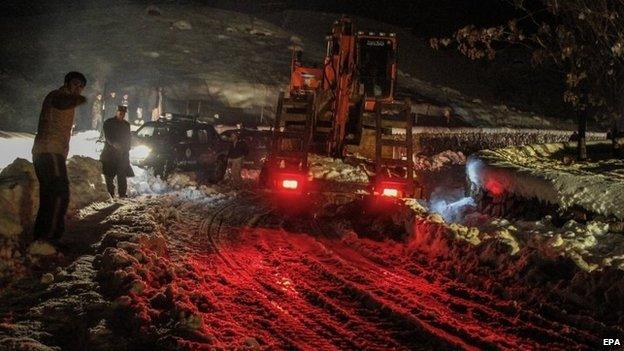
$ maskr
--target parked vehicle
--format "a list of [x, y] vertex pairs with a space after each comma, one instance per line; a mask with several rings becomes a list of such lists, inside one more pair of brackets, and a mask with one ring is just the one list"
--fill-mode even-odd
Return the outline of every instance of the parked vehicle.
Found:
[[136, 165], [147, 168], [152, 169], [156, 175], [166, 176], [176, 170], [197, 172], [200, 179], [212, 183], [221, 181], [224, 177], [227, 166], [227, 155], [230, 144], [222, 139], [211, 124], [198, 121], [196, 117], [181, 115], [171, 115], [171, 118], [160, 118], [159, 120], [145, 123], [134, 133], [133, 146], [130, 154], [131, 162]]

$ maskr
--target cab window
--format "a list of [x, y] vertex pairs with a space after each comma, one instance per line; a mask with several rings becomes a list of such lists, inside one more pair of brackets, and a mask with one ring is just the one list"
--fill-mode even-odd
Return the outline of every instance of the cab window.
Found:
[[153, 127], [155, 126], [146, 125], [139, 129], [137, 133], [137, 136], [142, 138], [149, 137], [153, 136], [155, 128]]

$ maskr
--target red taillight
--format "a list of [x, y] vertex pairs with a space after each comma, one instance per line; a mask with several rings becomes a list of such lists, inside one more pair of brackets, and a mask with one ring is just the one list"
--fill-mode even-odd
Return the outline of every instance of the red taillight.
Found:
[[384, 196], [393, 197], [397, 197], [399, 196], [399, 192], [397, 189], [391, 188], [384, 188], [382, 192], [383, 197]]
[[298, 188], [299, 184], [297, 180], [288, 179], [284, 179], [283, 181], [282, 179], [282, 187], [285, 189], [289, 189], [294, 190]]

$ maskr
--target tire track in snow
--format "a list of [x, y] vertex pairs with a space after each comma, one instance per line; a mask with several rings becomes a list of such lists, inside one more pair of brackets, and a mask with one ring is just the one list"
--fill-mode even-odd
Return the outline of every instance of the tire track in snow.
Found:
[[[307, 309], [296, 299], [288, 299], [287, 304], [283, 304], [278, 301], [284, 297], [280, 292], [280, 287], [268, 279], [260, 279], [254, 274], [250, 272], [232, 255], [222, 249], [219, 242], [221, 235], [222, 218], [218, 219], [218, 224], [215, 231], [212, 226], [215, 221], [215, 217], [225, 214], [227, 209], [234, 209], [238, 204], [234, 201], [218, 210], [215, 216], [204, 221], [200, 227], [208, 238], [211, 247], [225, 265], [229, 276], [244, 276], [244, 285], [255, 285], [255, 289], [252, 289], [253, 293], [259, 297], [258, 302], [270, 301], [270, 304], [264, 304], [264, 308], [271, 310], [287, 320], [287, 325], [276, 330], [288, 344], [292, 344], [298, 348], [305, 349], [308, 345], [312, 345], [316, 348], [326, 350], [339, 349], [327, 341], [329, 335], [323, 330], [314, 330], [318, 324], [312, 316], [302, 313]], [[361, 348], [349, 340], [347, 347], [354, 349]], [[334, 330], [334, 334], [338, 334], [333, 326], [325, 326], [325, 331]], [[297, 339], [305, 339], [305, 345]], [[287, 334], [294, 334], [292, 337]], [[295, 330], [286, 330], [291, 328]]]
[[[476, 312], [477, 321], [495, 325], [500, 323], [506, 333], [515, 334], [521, 331], [533, 338], [540, 337], [545, 342], [558, 342], [564, 350], [571, 344], [580, 344], [595, 345], [600, 342], [594, 332], [585, 329], [581, 326], [573, 326], [557, 320], [546, 319], [531, 309], [526, 309], [518, 305], [513, 305], [508, 301], [501, 301], [486, 293], [465, 287], [460, 283], [440, 274], [436, 274], [436, 283], [434, 284], [423, 278], [418, 274], [435, 268], [424, 266], [420, 266], [414, 261], [405, 262], [405, 255], [397, 260], [393, 260], [391, 265], [379, 266], [377, 256], [363, 245], [358, 245], [354, 247], [332, 246], [338, 256], [351, 256], [348, 251], [353, 250], [364, 258], [363, 262], [358, 262], [357, 269], [361, 270], [365, 267], [369, 267], [373, 274], [384, 274], [396, 284], [401, 286], [408, 291], [415, 286], [423, 286], [422, 291], [427, 291], [435, 301], [444, 300], [445, 304], [461, 310], [461, 311]], [[556, 305], [548, 307], [556, 309]], [[415, 267], [418, 273], [413, 273]], [[448, 291], [455, 290], [455, 294]], [[411, 269], [405, 269], [406, 265]], [[457, 293], [464, 290], [462, 294]]]
[[[212, 210], [207, 217], [190, 209], [198, 238], [187, 238], [191, 250], [199, 254], [196, 258], [205, 268], [204, 275], [217, 275], [211, 281], [211, 286], [221, 290], [222, 310], [248, 308], [248, 316], [228, 315], [228, 322], [236, 326], [232, 333], [258, 335], [262, 341], [273, 348], [316, 349], [447, 349], [459, 347], [465, 349], [531, 349], [536, 348], [565, 349], [572, 345], [590, 345], [596, 339], [588, 332], [516, 307], [509, 307], [509, 302], [469, 288], [441, 273], [430, 273], [432, 267], [398, 255], [381, 254], [378, 247], [371, 248], [358, 239], [348, 242], [265, 228], [250, 228], [245, 225], [257, 223], [267, 211], [253, 199], [236, 199]], [[237, 337], [229, 336], [230, 343]]]

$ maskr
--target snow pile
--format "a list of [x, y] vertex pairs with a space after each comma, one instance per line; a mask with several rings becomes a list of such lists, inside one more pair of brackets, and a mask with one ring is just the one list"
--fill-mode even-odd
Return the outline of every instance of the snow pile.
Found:
[[[447, 271], [479, 289], [510, 297], [534, 299], [538, 302], [546, 298], [559, 305], [563, 301], [584, 313], [621, 324], [624, 320], [624, 237], [608, 232], [608, 225], [598, 222], [583, 224], [569, 222], [561, 228], [554, 226], [548, 217], [536, 222], [510, 222], [504, 219], [493, 219], [475, 212], [464, 216], [464, 223], [448, 223], [439, 215], [416, 210], [411, 219], [411, 236], [408, 242], [409, 249], [415, 251], [414, 259], [422, 259], [422, 253], [441, 270]], [[517, 288], [519, 280], [523, 288]]]
[[565, 143], [514, 147], [496, 150], [485, 150], [470, 156], [467, 163], [468, 177], [473, 184], [494, 196], [504, 196], [507, 192], [529, 199], [538, 199], [565, 209], [579, 207], [596, 214], [615, 217], [620, 220], [624, 219], [624, 199], [621, 195], [624, 191], [624, 161], [619, 159], [600, 158], [599, 151], [610, 146], [607, 142], [587, 144], [590, 157], [597, 156], [592, 160], [580, 163], [569, 163], [570, 157], [565, 156], [573, 153], [573, 146]]
[[[102, 332], [107, 328], [111, 310], [108, 303], [98, 292], [99, 288], [94, 280], [95, 272], [92, 265], [93, 255], [83, 255], [68, 266], [49, 271], [40, 278], [24, 279], [19, 286], [12, 286], [7, 289], [4, 302], [13, 306], [19, 306], [19, 312], [14, 314], [5, 314], [6, 318], [0, 323], [0, 350], [36, 350], [41, 351], [62, 350], [124, 350], [122, 336], [106, 340]], [[99, 334], [89, 329], [98, 325]]]
[[20, 276], [25, 273], [26, 269], [24, 264], [25, 254], [21, 248], [23, 240], [21, 234], [33, 224], [37, 209], [38, 199], [38, 185], [32, 164], [24, 159], [19, 158], [3, 169], [0, 173], [0, 216], [0, 285], [4, 285], [5, 280]]
[[[94, 264], [97, 271], [97, 280], [108, 298], [114, 301], [111, 307], [124, 324], [131, 327], [125, 331], [134, 336], [132, 343], [144, 347], [162, 349], [179, 349], [189, 345], [212, 344], [217, 341], [211, 337], [210, 326], [201, 315], [212, 311], [219, 302], [209, 289], [201, 285], [204, 279], [199, 271], [186, 256], [174, 260], [171, 256], [182, 254], [176, 250], [176, 245], [182, 245], [183, 254], [188, 255], [194, 250], [188, 240], [197, 243], [197, 231], [203, 228], [176, 228], [177, 234], [175, 239], [165, 238], [161, 233], [185, 222], [183, 211], [192, 207], [203, 208], [213, 208], [231, 197], [205, 187], [191, 191], [187, 188], [169, 193], [151, 203], [139, 205], [143, 210], [129, 216], [120, 212], [122, 226], [109, 230], [104, 237]], [[180, 177], [177, 181], [188, 181]]]
[[0, 205], [2, 209], [0, 212], [0, 236], [7, 238], [15, 239], [23, 230], [27, 226], [34, 220], [38, 203], [38, 185], [32, 164], [26, 160], [18, 158], [0, 172]]
[[455, 151], [447, 150], [440, 153], [434, 155], [430, 157], [421, 155], [413, 155], [414, 169], [417, 171], [438, 171], [445, 167], [452, 165], [464, 165], [466, 162], [466, 156], [460, 151]]
[[[32, 228], [38, 207], [38, 184], [32, 163], [24, 159], [18, 158], [0, 172], [0, 205], [2, 209], [0, 213], [0, 262], [0, 279], [10, 276], [15, 277], [21, 274], [26, 253], [21, 250], [21, 246], [26, 243], [30, 229]], [[110, 200], [103, 181], [100, 162], [87, 157], [75, 156], [69, 159], [67, 164], [70, 183], [70, 198], [69, 210], [72, 214], [91, 203]], [[43, 254], [38, 251], [30, 254]]]
[[134, 196], [144, 194], [161, 194], [165, 192], [169, 189], [167, 182], [158, 176], [155, 176], [148, 171], [139, 167], [132, 165], [135, 176], [128, 179], [128, 187], [129, 195]]
[[72, 156], [67, 163], [68, 175], [70, 182], [70, 202], [69, 211], [76, 211], [92, 203], [96, 202], [107, 201], [110, 197], [103, 181], [102, 166], [100, 162], [91, 158], [82, 156]]
[[309, 154], [309, 162], [310, 166], [309, 173], [314, 179], [328, 180], [336, 182], [359, 183], [368, 183], [369, 177], [365, 169], [361, 167], [352, 165], [344, 162], [343, 160], [326, 157], [314, 154]]

